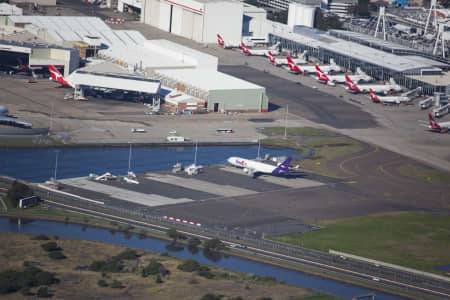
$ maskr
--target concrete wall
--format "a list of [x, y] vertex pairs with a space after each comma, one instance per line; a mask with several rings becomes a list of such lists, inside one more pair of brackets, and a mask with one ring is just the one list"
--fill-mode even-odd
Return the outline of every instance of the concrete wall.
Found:
[[203, 38], [202, 42], [207, 43], [217, 43], [217, 35], [218, 33], [225, 37], [230, 44], [238, 44], [241, 42], [243, 21], [243, 4], [240, 2], [231, 2], [225, 1], [223, 2], [210, 2], [205, 4], [205, 9], [203, 31]]
[[215, 103], [219, 103], [219, 111], [239, 111], [243, 112], [247, 111], [254, 112], [261, 112], [259, 111], [268, 112], [268, 99], [265, 93], [265, 88], [259, 89], [231, 90], [215, 90], [209, 91], [208, 104], [208, 110], [213, 112]]

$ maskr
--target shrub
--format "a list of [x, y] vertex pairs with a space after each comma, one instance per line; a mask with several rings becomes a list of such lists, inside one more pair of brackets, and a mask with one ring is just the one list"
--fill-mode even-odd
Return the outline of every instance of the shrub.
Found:
[[159, 284], [163, 283], [163, 281], [160, 276], [159, 274], [158, 274], [155, 280], [155, 283]]
[[44, 287], [40, 287], [37, 291], [37, 297], [43, 298], [47, 298], [51, 296], [51, 294], [49, 292], [48, 287], [42, 286]]
[[49, 242], [44, 244], [42, 244], [41, 247], [43, 250], [50, 252], [53, 251], [58, 251], [63, 250], [59, 247], [58, 246], [56, 242]]
[[108, 285], [108, 283], [104, 280], [102, 279], [97, 282], [98, 286], [103, 287], [107, 287]]
[[61, 252], [63, 251], [53, 251], [48, 253], [49, 258], [57, 260], [60, 259], [64, 259], [67, 257]]
[[196, 238], [198, 237], [194, 237], [190, 239], [189, 238], [188, 245], [190, 247], [198, 247], [201, 243], [200, 239]]
[[50, 238], [46, 235], [42, 234], [38, 234], [40, 235], [33, 236], [29, 239], [34, 240], [50, 240]]
[[131, 249], [127, 249], [125, 250], [114, 257], [114, 259], [121, 260], [132, 260], [138, 258], [139, 256], [136, 252], [135, 250]]
[[200, 266], [200, 264], [196, 261], [192, 259], [189, 259], [185, 261], [177, 267], [178, 269], [183, 271], [186, 272], [193, 272], [199, 270]]
[[197, 284], [200, 282], [197, 280], [198, 279], [194, 277], [192, 278], [187, 282], [190, 284]]
[[24, 296], [28, 296], [32, 295], [31, 292], [31, 291], [30, 287], [23, 287], [20, 289], [20, 293]]
[[153, 259], [152, 259], [150, 263], [145, 267], [143, 268], [141, 273], [142, 275], [142, 277], [146, 277], [150, 275], [158, 275], [160, 274], [164, 276], [169, 274], [171, 272], [165, 268], [162, 264], [157, 261]]
[[101, 260], [99, 261], [95, 261], [87, 268], [91, 271], [98, 272], [109, 272], [114, 273], [121, 272], [123, 269], [123, 265], [121, 261], [115, 260], [111, 260], [105, 261]]
[[204, 296], [199, 299], [201, 300], [221, 300], [222, 298], [222, 296], [220, 295], [211, 294], [208, 294], [204, 295]]
[[203, 243], [203, 245], [204, 249], [208, 251], [208, 250], [215, 251], [221, 250], [225, 248], [225, 244], [224, 244], [218, 239], [211, 239], [209, 240], [205, 240]]
[[7, 199], [10, 204], [14, 207], [18, 207], [19, 201], [21, 199], [27, 197], [33, 196], [33, 192], [32, 188], [27, 185], [22, 183], [15, 180], [12, 184], [7, 193]]
[[113, 280], [113, 281], [110, 285], [111, 288], [123, 288], [123, 286], [121, 282], [117, 280]]
[[44, 271], [37, 273], [36, 276], [35, 275], [36, 285], [40, 286], [41, 285], [50, 285], [54, 283], [57, 283], [58, 281], [55, 277], [54, 273], [46, 272], [47, 271]]

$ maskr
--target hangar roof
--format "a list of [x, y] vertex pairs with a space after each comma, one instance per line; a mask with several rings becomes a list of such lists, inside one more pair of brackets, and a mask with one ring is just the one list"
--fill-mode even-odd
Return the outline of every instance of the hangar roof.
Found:
[[245, 81], [217, 71], [211, 70], [200, 70], [180, 69], [178, 70], [157, 70], [157, 73], [161, 74], [165, 76], [207, 91], [216, 90], [226, 90], [249, 89], [264, 89], [264, 87]]
[[421, 60], [411, 60], [410, 58], [394, 54], [371, 48], [367, 46], [344, 40], [331, 36], [320, 31], [307, 29], [302, 27], [296, 26], [294, 32], [290, 31], [287, 26], [276, 26], [274, 30], [273, 34], [287, 39], [301, 43], [308, 46], [325, 49], [345, 56], [351, 56], [356, 59], [369, 63], [374, 63], [385, 68], [387, 68], [397, 72], [404, 72], [434, 67], [428, 63]]
[[10, 16], [9, 19], [15, 23], [28, 23], [34, 25], [26, 27], [27, 30], [36, 33], [41, 28], [45, 28], [56, 42], [73, 41], [83, 41], [85, 36], [95, 36], [100, 37], [101, 42], [109, 47], [116, 46], [135, 46], [145, 41], [145, 37], [137, 31], [127, 30], [112, 30], [99, 17], [85, 17], [63, 16]]
[[68, 76], [67, 80], [74, 85], [94, 86], [97, 87], [113, 89], [141, 92], [152, 94], [158, 93], [160, 86], [160, 81], [146, 78], [122, 74], [104, 73], [90, 72], [77, 70]]

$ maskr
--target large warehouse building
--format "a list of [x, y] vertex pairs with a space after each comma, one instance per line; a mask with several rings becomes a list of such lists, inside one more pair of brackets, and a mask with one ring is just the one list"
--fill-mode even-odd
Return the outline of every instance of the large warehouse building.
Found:
[[248, 82], [214, 70], [192, 70], [186, 69], [184, 70], [160, 70], [156, 71], [163, 85], [175, 88], [185, 93], [192, 94], [191, 90], [194, 86], [201, 93], [193, 95], [208, 102], [207, 107], [207, 111], [224, 112], [268, 112], [268, 99], [265, 93], [265, 88], [261, 86]]
[[231, 43], [239, 44], [241, 41], [243, 18], [243, 5], [241, 1], [224, 0], [143, 0], [141, 4], [141, 22], [151, 25], [168, 32], [178, 35], [203, 43], [215, 43], [217, 39], [218, 32]]

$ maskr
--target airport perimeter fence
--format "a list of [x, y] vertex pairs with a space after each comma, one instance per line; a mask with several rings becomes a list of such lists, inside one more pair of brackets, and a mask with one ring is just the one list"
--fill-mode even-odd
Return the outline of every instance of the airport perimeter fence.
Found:
[[[74, 197], [62, 194], [56, 194], [51, 196], [81, 203], [85, 206], [106, 209], [119, 213], [119, 216], [126, 217], [132, 216], [144, 219], [156, 221], [163, 224], [167, 224], [179, 229], [188, 228], [195, 233], [200, 233], [212, 237], [218, 237], [233, 243], [240, 244], [248, 244], [278, 252], [281, 254], [287, 254], [296, 257], [307, 257], [315, 259], [317, 261], [332, 263], [336, 265], [344, 266], [349, 269], [363, 270], [368, 274], [373, 274], [374, 277], [382, 275], [395, 280], [403, 280], [429, 286], [430, 289], [443, 291], [448, 293], [450, 290], [450, 283], [422, 275], [404, 271], [397, 270], [383, 266], [339, 256], [316, 250], [300, 247], [263, 239], [254, 234], [244, 234], [230, 230], [226, 230], [208, 227], [203, 225], [200, 227], [194, 225], [171, 221], [166, 219], [162, 216], [152, 214], [144, 210], [133, 210], [106, 204], [102, 205], [94, 202], [90, 202]], [[49, 191], [38, 188], [34, 192], [42, 197], [51, 195]], [[15, 179], [6, 176], [1, 176], [0, 181], [12, 183]]]

